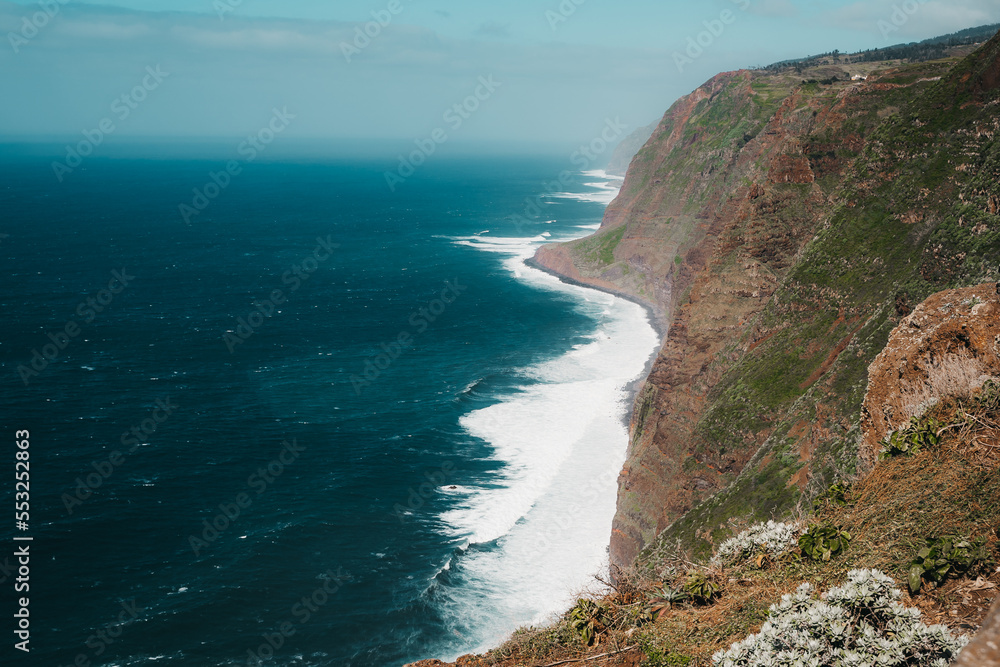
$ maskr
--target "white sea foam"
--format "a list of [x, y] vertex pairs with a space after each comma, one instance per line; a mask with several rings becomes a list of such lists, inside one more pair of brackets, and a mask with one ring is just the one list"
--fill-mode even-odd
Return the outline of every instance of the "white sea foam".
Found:
[[610, 174], [601, 168], [596, 170], [591, 170], [582, 172], [583, 175], [596, 178], [615, 181], [624, 181], [624, 177], [617, 175]]
[[608, 174], [603, 170], [590, 170], [582, 173], [586, 176], [600, 180], [596, 182], [590, 182], [583, 184], [587, 187], [594, 188], [593, 192], [574, 193], [568, 192], [553, 193], [546, 196], [546, 199], [555, 200], [562, 199], [598, 203], [608, 205], [618, 196], [624, 180]]
[[554, 193], [545, 197], [552, 199], [564, 199], [588, 202], [600, 203], [605, 205], [610, 204], [617, 196], [620, 189], [616, 187], [603, 188], [595, 192], [587, 193], [570, 193], [566, 192], [560, 193]]
[[460, 420], [465, 431], [491, 444], [496, 458], [505, 464], [503, 476], [491, 489], [462, 488], [448, 491], [460, 504], [442, 517], [455, 533], [474, 546], [457, 558], [449, 573], [453, 584], [436, 588], [442, 611], [454, 630], [470, 641], [465, 650], [483, 650], [497, 643], [518, 626], [540, 622], [568, 607], [574, 596], [591, 583], [604, 564], [615, 507], [618, 474], [624, 461], [628, 435], [622, 419], [627, 409], [627, 388], [641, 373], [660, 342], [642, 307], [607, 294], [563, 283], [555, 277], [523, 264], [542, 243], [568, 238], [505, 238], [477, 236], [451, 239], [457, 244], [504, 255], [503, 266], [519, 279], [541, 289], [570, 294], [580, 301], [579, 308], [599, 322], [590, 340], [558, 358], [520, 371], [527, 380], [520, 391], [491, 406], [469, 413]]

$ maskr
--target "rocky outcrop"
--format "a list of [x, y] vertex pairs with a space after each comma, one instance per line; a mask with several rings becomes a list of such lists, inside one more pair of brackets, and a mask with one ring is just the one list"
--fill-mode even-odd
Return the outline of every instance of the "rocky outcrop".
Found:
[[989, 614], [976, 635], [964, 649], [955, 663], [955, 667], [1000, 667], [1000, 598], [998, 598], [992, 607]]
[[581, 275], [574, 264], [572, 256], [566, 247], [554, 245], [541, 247], [529, 263], [561, 276], [571, 282], [576, 282], [611, 292], [620, 292], [619, 286], [610, 280], [604, 280], [597, 278], [586, 278]]
[[[1000, 201], [1000, 108], [992, 74], [1000, 62], [1000, 37], [965, 60], [885, 67], [861, 82], [844, 83], [845, 73], [830, 65], [806, 73], [743, 71], [721, 74], [675, 104], [632, 162], [619, 197], [608, 208], [601, 230], [591, 238], [540, 250], [535, 262], [580, 282], [629, 294], [657, 307], [670, 325], [663, 347], [634, 405], [628, 456], [622, 473], [610, 550], [613, 564], [624, 567], [656, 541], [678, 540], [698, 554], [729, 534], [730, 518], [764, 519], [790, 511], [799, 501], [856, 472], [862, 429], [859, 422], [870, 366], [911, 306], [941, 290], [997, 280], [1000, 228], [995, 201]], [[802, 80], [830, 80], [835, 73], [842, 81], [827, 85]]]
[[869, 368], [869, 381], [862, 413], [862, 439], [859, 455], [865, 466], [873, 466], [880, 452], [880, 442], [890, 433], [907, 424], [911, 417], [918, 416], [942, 397], [967, 395], [978, 389], [989, 379], [1000, 379], [1000, 294], [995, 283], [975, 287], [943, 291], [928, 298], [900, 323], [890, 336], [888, 343]]

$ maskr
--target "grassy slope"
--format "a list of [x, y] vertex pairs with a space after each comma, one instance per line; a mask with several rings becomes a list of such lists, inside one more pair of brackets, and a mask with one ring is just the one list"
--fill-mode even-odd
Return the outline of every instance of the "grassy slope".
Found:
[[[693, 564], [688, 553], [664, 546], [623, 584], [600, 602], [606, 610], [605, 630], [596, 646], [586, 647], [565, 619], [546, 629], [524, 629], [503, 646], [482, 657], [467, 659], [464, 664], [489, 666], [542, 665], [627, 649], [620, 654], [589, 662], [594, 665], [707, 666], [713, 653], [758, 630], [766, 618], [769, 606], [807, 580], [821, 590], [842, 583], [849, 569], [878, 568], [900, 582], [904, 591], [909, 562], [928, 537], [955, 535], [985, 539], [992, 562], [983, 563], [973, 572], [935, 587], [927, 584], [917, 597], [904, 596], [903, 604], [921, 609], [925, 623], [943, 623], [963, 634], [974, 630], [983, 618], [1000, 581], [995, 562], [1000, 555], [1000, 450], [975, 443], [995, 442], [1000, 429], [1000, 393], [995, 389], [985, 395], [941, 402], [930, 415], [946, 425], [959, 424], [963, 427], [948, 429], [940, 445], [910, 457], [899, 457], [881, 462], [870, 475], [848, 490], [843, 501], [826, 500], [819, 504], [809, 522], [835, 524], [853, 535], [847, 551], [828, 562], [814, 562], [792, 556], [758, 566], [752, 562], [723, 569]], [[710, 605], [679, 604], [654, 623], [640, 618], [653, 585], [680, 583], [689, 572], [705, 572], [722, 586], [722, 596]], [[982, 575], [985, 586], [972, 581]]]

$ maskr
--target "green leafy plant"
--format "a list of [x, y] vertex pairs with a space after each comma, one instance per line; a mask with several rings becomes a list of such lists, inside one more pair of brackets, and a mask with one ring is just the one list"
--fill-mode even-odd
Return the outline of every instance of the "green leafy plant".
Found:
[[840, 482], [832, 485], [824, 492], [815, 498], [813, 505], [814, 509], [818, 509], [828, 502], [837, 506], [843, 506], [847, 505], [846, 494], [850, 485]]
[[695, 602], [705, 604], [709, 603], [720, 595], [721, 590], [719, 586], [708, 577], [701, 573], [696, 573], [690, 575], [686, 580], [683, 589], [689, 598]]
[[606, 610], [599, 604], [590, 600], [579, 600], [577, 605], [570, 611], [570, 626], [582, 639], [587, 646], [591, 646], [598, 642], [598, 636], [606, 627]]
[[643, 667], [686, 667], [692, 663], [693, 658], [674, 652], [669, 640], [662, 636], [658, 636], [653, 632], [641, 634], [639, 640], [639, 649], [645, 656], [645, 660], [641, 663]]
[[975, 399], [977, 406], [990, 411], [1000, 411], [1000, 384], [992, 380], [988, 380], [983, 386], [980, 392]]
[[961, 575], [986, 560], [985, 540], [969, 540], [951, 536], [947, 536], [934, 539], [928, 538], [924, 547], [920, 549], [910, 565], [908, 583], [911, 594], [917, 594], [924, 580], [938, 584], [951, 576]]
[[901, 455], [910, 455], [915, 454], [926, 447], [934, 446], [940, 443], [939, 429], [943, 426], [940, 422], [932, 418], [922, 421], [913, 416], [909, 425], [898, 430], [882, 441], [882, 445], [884, 449], [883, 458], [890, 458]]
[[682, 603], [688, 599], [688, 594], [683, 590], [664, 586], [650, 595], [650, 601], [649, 612], [658, 620], [665, 614], [675, 605]]
[[803, 556], [815, 561], [829, 561], [833, 555], [837, 555], [845, 551], [851, 538], [850, 534], [832, 525], [813, 525], [803, 534], [798, 538], [798, 544]]

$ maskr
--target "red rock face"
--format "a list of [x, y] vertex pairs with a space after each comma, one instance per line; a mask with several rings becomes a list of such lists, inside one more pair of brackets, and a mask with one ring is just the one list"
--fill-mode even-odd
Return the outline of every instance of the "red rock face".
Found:
[[810, 166], [809, 160], [801, 155], [781, 155], [776, 158], [770, 172], [770, 177], [773, 183], [786, 183], [807, 184], [815, 181], [815, 176]]
[[[991, 61], [984, 62], [981, 66], [974, 68], [968, 80], [968, 90], [978, 96], [1000, 88], [1000, 59], [994, 59]], [[994, 38], [987, 47], [997, 47], [997, 38]]]
[[[719, 75], [672, 107], [644, 152], [634, 160], [620, 197], [607, 210], [603, 228], [628, 227], [616, 252], [646, 277], [630, 291], [651, 301], [670, 319], [669, 334], [633, 411], [629, 457], [619, 479], [620, 495], [610, 546], [612, 563], [626, 566], [652, 538], [701, 499], [725, 485], [727, 480], [741, 471], [763, 439], [750, 434], [743, 448], [718, 456], [700, 456], [693, 433], [715, 383], [730, 365], [719, 354], [769, 300], [796, 256], [826, 219], [830, 205], [802, 148], [805, 138], [828, 128], [833, 139], [852, 104], [842, 94], [813, 102], [792, 94], [775, 106], [775, 113], [728, 148], [712, 145], [718, 138], [688, 126], [706, 112], [706, 103], [724, 104], [742, 114], [761, 113], [748, 71]], [[536, 261], [578, 281], [605, 288], [610, 281], [563, 247], [541, 249]], [[825, 174], [839, 174], [844, 168], [843, 159], [826, 150], [820, 156]]]
[[[648, 301], [670, 325], [663, 347], [634, 403], [627, 460], [619, 478], [619, 496], [610, 547], [611, 563], [624, 568], [665, 529], [673, 537], [678, 526], [709, 543], [721, 517], [745, 516], [757, 494], [823, 490], [836, 479], [822, 477], [829, 470], [853, 475], [857, 442], [864, 439], [862, 456], [871, 461], [881, 437], [906, 421], [922, 391], [940, 396], [959, 380], [1000, 371], [1000, 297], [994, 284], [938, 293], [914, 309], [912, 304], [945, 285], [926, 268], [958, 267], [970, 256], [921, 246], [944, 209], [958, 218], [970, 213], [936, 206], [943, 200], [977, 204], [994, 217], [1000, 207], [1000, 167], [978, 187], [969, 178], [996, 151], [1000, 112], [981, 95], [1000, 87], [1000, 35], [957, 76], [944, 64], [885, 70], [860, 84], [806, 87], [795, 74], [773, 76], [743, 71], [718, 75], [669, 110], [643, 150], [633, 159], [620, 196], [608, 207], [598, 239], [621, 233], [610, 266], [595, 260], [593, 239], [540, 248], [535, 263], [573, 280]], [[948, 79], [948, 97], [980, 95], [967, 103], [979, 119], [937, 134], [962, 137], [947, 145], [926, 130], [919, 142], [881, 142], [874, 131], [912, 109], [908, 101], [941, 91], [933, 81]], [[732, 418], [717, 406], [739, 411], [748, 391], [727, 403], [719, 396], [740, 382], [775, 383], [792, 376], [790, 396]], [[1000, 667], [1000, 601], [978, 637], [962, 656], [959, 666]], [[945, 185], [900, 191], [887, 187], [924, 167], [934, 149], [950, 159]], [[864, 220], [867, 213], [878, 220], [840, 249], [822, 241], [847, 218]], [[883, 253], [871, 239], [896, 220], [906, 226]], [[727, 515], [704, 509], [732, 491], [738, 506]], [[996, 220], [981, 221], [973, 231], [979, 241], [1000, 229]], [[830, 257], [803, 267], [813, 241]], [[857, 276], [840, 284], [823, 280], [836, 272]], [[827, 463], [837, 455], [851, 461], [846, 469]], [[994, 268], [997, 258], [988, 253], [975, 256]], [[897, 196], [897, 201], [880, 200], [884, 191]], [[767, 499], [753, 509], [773, 510]], [[778, 473], [767, 473], [768, 466], [786, 466]], [[880, 218], [871, 211], [881, 206], [887, 215]], [[978, 274], [964, 284], [987, 279]]]
[[930, 297], [916, 308], [892, 333], [886, 347], [869, 368], [869, 382], [862, 415], [863, 438], [859, 454], [862, 462], [869, 468], [876, 462], [881, 448], [879, 442], [891, 432], [903, 426], [943, 396], [966, 394], [980, 387], [986, 379], [1000, 378], [1000, 299], [994, 283], [969, 288], [943, 291]]

